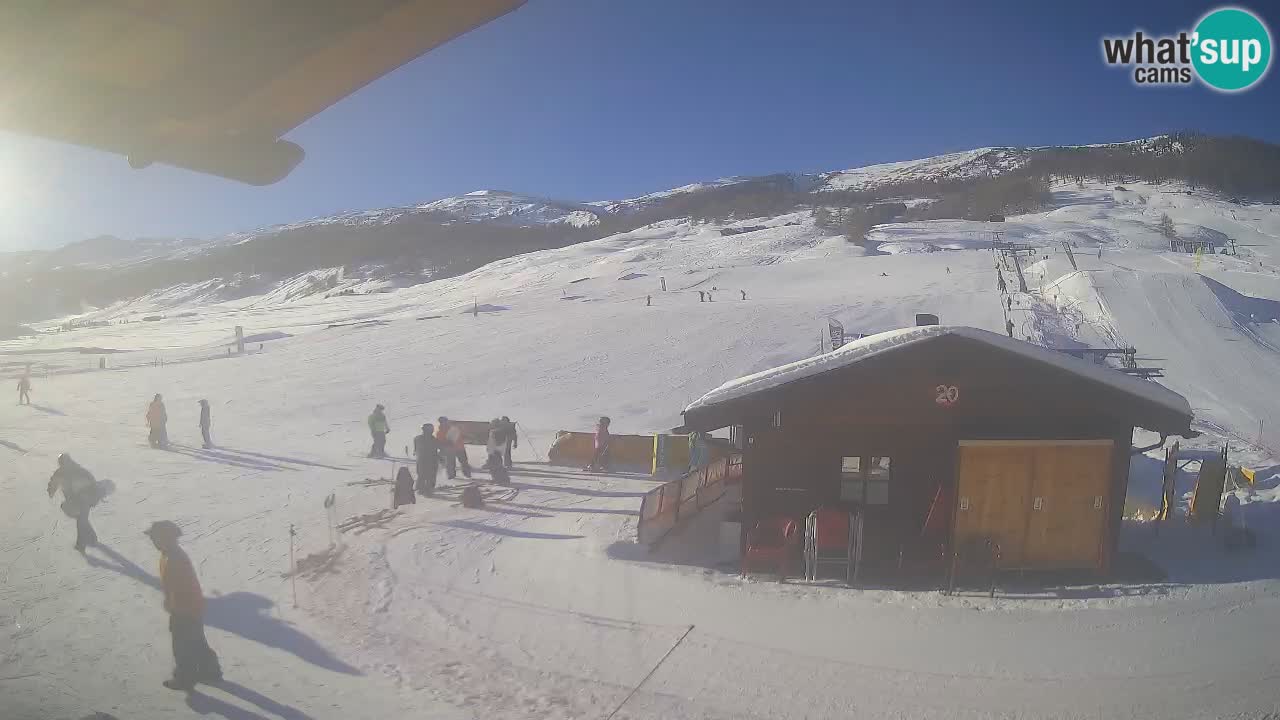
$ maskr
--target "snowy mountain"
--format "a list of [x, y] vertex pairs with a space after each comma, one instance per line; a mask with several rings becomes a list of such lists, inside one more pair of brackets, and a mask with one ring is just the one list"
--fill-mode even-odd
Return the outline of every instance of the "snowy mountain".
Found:
[[[989, 216], [1035, 209], [1044, 202], [1044, 181], [1056, 177], [1186, 182], [1189, 187], [1206, 186], [1225, 194], [1269, 198], [1280, 197], [1280, 148], [1247, 140], [1180, 133], [1115, 144], [1027, 148], [989, 147], [920, 159], [822, 173], [723, 178], [621, 200], [568, 202], [497, 190], [483, 190], [413, 205], [345, 212], [207, 240], [127, 240], [105, 237], [75, 243], [54, 251], [0, 255], [0, 272], [8, 280], [0, 291], [0, 320], [20, 322], [156, 293], [182, 297], [192, 287], [212, 288], [222, 300], [257, 294], [265, 288], [297, 286], [299, 279], [340, 268], [348, 282], [377, 287], [396, 287], [462, 273], [512, 255], [593, 240], [666, 220], [685, 219], [721, 223], [753, 217], [773, 217], [819, 206], [838, 217], [822, 221], [852, 236], [890, 220], [985, 219]], [[354, 291], [354, 285], [305, 281], [312, 292]]]
[[1034, 151], [1014, 148], [982, 148], [910, 161], [887, 163], [822, 174], [817, 189], [823, 191], [848, 190], [866, 190], [884, 186], [924, 181], [959, 180], [993, 177], [1015, 170], [1025, 164]]

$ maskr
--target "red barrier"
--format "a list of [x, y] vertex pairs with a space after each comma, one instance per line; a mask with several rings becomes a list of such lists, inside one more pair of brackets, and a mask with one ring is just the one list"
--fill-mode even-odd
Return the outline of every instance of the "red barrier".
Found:
[[651, 544], [660, 540], [683, 520], [687, 519], [720, 498], [732, 476], [741, 477], [741, 455], [718, 458], [708, 465], [650, 490], [643, 498], [640, 516], [637, 526], [637, 541], [643, 544]]

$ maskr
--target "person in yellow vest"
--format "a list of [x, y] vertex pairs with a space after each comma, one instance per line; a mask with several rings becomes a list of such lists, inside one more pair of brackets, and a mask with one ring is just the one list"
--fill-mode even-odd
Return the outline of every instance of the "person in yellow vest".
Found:
[[189, 691], [198, 683], [217, 683], [223, 679], [218, 658], [206, 641], [203, 621], [205, 602], [200, 584], [191, 560], [177, 543], [182, 531], [174, 522], [164, 520], [155, 522], [145, 532], [160, 552], [159, 575], [164, 597], [164, 607], [170, 616], [169, 625], [175, 662], [173, 677], [163, 682], [164, 686], [172, 690]]
[[372, 437], [372, 446], [369, 454], [369, 458], [382, 458], [386, 456], [385, 449], [386, 437], [390, 429], [384, 412], [385, 408], [382, 404], [378, 404], [368, 418], [368, 424]]

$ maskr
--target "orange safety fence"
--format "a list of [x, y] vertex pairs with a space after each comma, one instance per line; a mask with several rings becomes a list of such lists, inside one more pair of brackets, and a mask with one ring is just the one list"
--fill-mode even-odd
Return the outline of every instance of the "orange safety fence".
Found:
[[728, 483], [740, 480], [742, 471], [741, 454], [736, 454], [717, 459], [705, 466], [650, 490], [643, 498], [640, 516], [637, 526], [637, 541], [643, 544], [652, 544], [661, 539], [683, 520], [689, 518], [721, 497]]

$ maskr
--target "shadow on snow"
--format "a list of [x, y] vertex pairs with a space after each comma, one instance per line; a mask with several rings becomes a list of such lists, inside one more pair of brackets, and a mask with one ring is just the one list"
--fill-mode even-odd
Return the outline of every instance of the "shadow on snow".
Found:
[[[206, 598], [205, 624], [271, 647], [286, 651], [316, 666], [336, 672], [353, 675], [362, 675], [357, 669], [338, 659], [318, 643], [285, 621], [268, 614], [275, 603], [267, 597], [254, 593], [239, 591]], [[156, 590], [161, 591], [159, 579], [108, 546], [98, 544], [95, 548], [109, 558], [110, 563], [85, 554], [86, 561], [92, 566], [107, 569], [131, 578]]]

